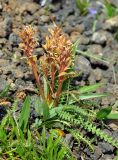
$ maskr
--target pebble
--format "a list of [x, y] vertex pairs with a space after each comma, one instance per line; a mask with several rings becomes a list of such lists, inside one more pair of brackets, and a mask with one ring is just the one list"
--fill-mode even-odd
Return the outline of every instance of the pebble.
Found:
[[118, 8], [118, 0], [110, 0], [110, 3], [117, 8]]
[[102, 70], [98, 68], [97, 68], [92, 72], [94, 72], [95, 78], [97, 82], [101, 80], [103, 76], [102, 74]]
[[[115, 160], [114, 157], [115, 159], [114, 155], [102, 155], [102, 157], [98, 160]], [[117, 160], [117, 159], [116, 158], [116, 160]]]
[[1, 49], [0, 52], [0, 59], [3, 55], [3, 53]]
[[13, 46], [18, 46], [18, 45], [20, 41], [19, 36], [18, 38], [18, 34], [17, 36], [14, 32], [12, 32], [9, 37], [9, 43]]
[[29, 13], [33, 15], [39, 8], [39, 5], [35, 3], [31, 2], [30, 1], [30, 5], [29, 2], [24, 2], [23, 5], [20, 6], [19, 9], [18, 9], [20, 14], [23, 14], [25, 12], [31, 12]]
[[92, 160], [99, 160], [100, 156], [101, 158], [102, 153], [101, 149], [97, 146], [94, 146], [94, 153], [92, 154], [88, 148], [86, 149], [85, 150], [85, 151], [90, 158]]
[[89, 60], [82, 56], [79, 56], [79, 55], [75, 57], [75, 71], [78, 73], [82, 74], [83, 79], [85, 79], [89, 76], [91, 69], [90, 63]]
[[111, 30], [111, 31], [115, 29], [116, 31], [118, 27], [118, 15], [116, 16], [111, 18], [105, 21], [104, 29], [106, 29]]
[[104, 32], [102, 31], [97, 31], [99, 32], [95, 32], [92, 37], [91, 41], [98, 44], [102, 44], [106, 43], [107, 39], [107, 38]]
[[98, 144], [99, 148], [101, 148], [102, 153], [110, 153], [108, 154], [113, 153], [114, 147], [108, 143], [104, 142], [99, 142]]
[[5, 79], [0, 76], [0, 92], [8, 85], [6, 79]]
[[5, 18], [4, 21], [0, 22], [0, 37], [2, 37], [3, 38], [8, 36], [12, 31], [12, 18], [10, 18], [9, 16]]
[[45, 15], [41, 15], [43, 16], [40, 16], [40, 21], [42, 21], [44, 23], [48, 23], [50, 21], [50, 17]]

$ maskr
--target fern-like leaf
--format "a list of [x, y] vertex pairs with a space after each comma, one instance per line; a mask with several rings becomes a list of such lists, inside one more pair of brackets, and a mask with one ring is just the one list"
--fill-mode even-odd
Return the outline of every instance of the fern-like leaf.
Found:
[[69, 112], [63, 111], [61, 112], [59, 112], [58, 115], [60, 118], [60, 119], [65, 120], [71, 123], [71, 125], [79, 126], [77, 125], [79, 125], [86, 130], [92, 133], [93, 134], [94, 134], [104, 140], [112, 145], [117, 148], [118, 148], [118, 141], [115, 140], [110, 136], [105, 133], [95, 126], [88, 120], [83, 120], [85, 119], [81, 116], [77, 116], [79, 117], [75, 118], [75, 115], [71, 115]]
[[87, 145], [88, 145], [91, 151], [94, 151], [93, 147], [89, 139], [86, 137], [81, 133], [80, 132], [79, 130], [67, 129], [67, 131], [69, 131], [74, 138], [78, 141], [81, 141]]

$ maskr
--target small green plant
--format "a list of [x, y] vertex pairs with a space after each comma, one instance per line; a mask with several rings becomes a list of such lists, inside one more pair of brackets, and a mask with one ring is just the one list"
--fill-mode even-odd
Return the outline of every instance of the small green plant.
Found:
[[[70, 132], [73, 137], [78, 141], [82, 141], [86, 144], [92, 149], [93, 149], [91, 141], [82, 134], [82, 130], [84, 129], [88, 132], [92, 133], [111, 144], [117, 148], [118, 148], [118, 142], [95, 126], [93, 122], [96, 117], [95, 111], [85, 108], [82, 102], [88, 100], [92, 98], [97, 98], [102, 97], [107, 95], [105, 94], [99, 94], [93, 93], [97, 88], [101, 86], [101, 84], [97, 84], [89, 86], [79, 87], [73, 87], [70, 82], [71, 77], [77, 76], [73, 68], [74, 61], [75, 55], [77, 48], [77, 42], [73, 45], [67, 37], [63, 34], [61, 29], [55, 25], [53, 29], [49, 29], [50, 35], [46, 36], [46, 41], [43, 46], [44, 50], [44, 55], [40, 58], [39, 77], [38, 75], [37, 62], [34, 58], [32, 53], [35, 45], [32, 46], [32, 44], [37, 44], [33, 36], [35, 32], [31, 26], [26, 28], [21, 31], [20, 36], [23, 42], [19, 45], [23, 50], [29, 61], [40, 92], [40, 97], [36, 102], [35, 107], [38, 117], [35, 121], [34, 127], [41, 128], [44, 126], [49, 130], [53, 128], [58, 129], [59, 133], [66, 132]], [[39, 78], [42, 76], [43, 83]], [[79, 126], [79, 131], [78, 129]]]
[[116, 16], [118, 13], [118, 12], [117, 8], [112, 5], [109, 0], [104, 0], [104, 11], [106, 14], [108, 18], [110, 18]]
[[89, 5], [90, 4], [89, 0], [76, 0], [76, 4], [79, 10], [81, 15], [83, 15], [87, 14]]
[[[67, 37], [63, 34], [61, 29], [55, 25], [53, 29], [49, 29], [50, 34], [46, 38], [45, 44], [43, 45], [44, 51], [44, 55], [39, 59], [40, 63], [40, 66], [37, 65], [37, 60], [33, 53], [34, 48], [37, 46], [37, 42], [34, 36], [36, 31], [30, 26], [25, 27], [19, 34], [22, 40], [20, 46], [24, 53], [32, 70], [35, 79], [39, 90], [39, 97], [35, 101], [33, 105], [35, 109], [36, 115], [36, 119], [32, 122], [30, 119], [30, 96], [26, 97], [21, 110], [20, 114], [17, 113], [17, 106], [18, 104], [16, 100], [10, 110], [8, 110], [0, 125], [0, 156], [4, 159], [13, 160], [11, 159], [34, 160], [53, 160], [62, 160], [67, 159], [72, 160], [76, 159], [72, 154], [68, 144], [65, 139], [65, 133], [70, 133], [74, 139], [78, 142], [78, 146], [82, 142], [86, 145], [93, 151], [94, 149], [92, 142], [83, 131], [84, 129], [87, 133], [89, 132], [98, 137], [113, 145], [114, 147], [118, 148], [118, 141], [114, 139], [95, 126], [94, 122], [96, 119], [96, 112], [92, 109], [88, 108], [89, 103], [88, 102], [89, 99], [102, 97], [107, 95], [105, 94], [99, 94], [95, 93], [95, 90], [104, 84], [96, 84], [88, 86], [79, 87], [71, 85], [71, 79], [76, 76], [78, 76], [74, 70], [74, 62], [75, 54], [77, 50], [77, 42], [73, 45]], [[111, 110], [109, 109], [106, 111], [103, 110], [97, 113], [97, 119], [103, 119], [103, 116], [108, 117]], [[2, 92], [2, 96], [7, 93]], [[99, 116], [103, 115], [102, 117]]]
[[66, 157], [70, 159], [70, 160], [74, 160], [74, 158], [69, 148], [69, 147], [64, 144], [64, 141], [61, 136], [60, 136], [53, 131], [50, 132], [50, 135], [47, 136], [46, 133], [45, 126], [43, 126], [43, 130], [39, 133], [33, 126], [29, 126], [29, 122], [28, 120], [30, 117], [30, 97], [27, 97], [25, 100], [20, 114], [17, 114], [17, 109], [18, 101], [16, 100], [13, 105], [11, 109], [12, 110], [7, 110], [7, 113], [2, 120], [0, 126], [0, 158], [9, 160], [16, 159], [21, 160], [19, 159], [26, 160], [26, 159], [33, 160], [45, 160], [49, 159], [50, 160], [54, 159], [55, 160], [57, 159], [62, 160]]

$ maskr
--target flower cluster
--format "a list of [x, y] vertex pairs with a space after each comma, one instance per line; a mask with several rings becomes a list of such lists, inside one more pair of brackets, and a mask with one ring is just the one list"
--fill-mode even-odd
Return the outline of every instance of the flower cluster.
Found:
[[72, 44], [70, 40], [63, 34], [62, 29], [58, 27], [55, 25], [53, 29], [49, 29], [49, 31], [50, 35], [46, 36], [46, 42], [43, 46], [44, 50], [45, 50], [46, 54], [42, 59], [42, 67], [45, 75], [47, 76], [47, 73], [49, 77], [50, 75], [51, 80], [51, 84], [50, 89], [51, 87], [52, 94], [54, 94], [54, 90], [55, 80], [56, 75], [58, 75], [58, 87], [56, 93], [56, 100], [57, 102], [61, 91], [62, 85], [65, 79], [67, 78], [68, 72], [69, 69], [72, 64], [72, 59], [73, 61], [72, 54]]
[[[47, 36], [46, 37], [46, 41], [43, 47], [45, 51], [44, 55], [40, 58], [40, 69], [42, 73], [42, 74], [49, 83], [49, 93], [50, 94], [46, 95], [44, 93], [44, 85], [42, 88], [42, 86], [39, 75], [38, 74], [38, 68], [36, 64], [36, 62], [33, 58], [33, 51], [34, 49], [37, 45], [38, 44], [35, 38], [34, 39], [35, 31], [31, 26], [26, 26], [19, 34], [20, 37], [22, 41], [20, 44], [21, 49], [25, 52], [24, 53], [27, 57], [31, 65], [33, 73], [41, 93], [40, 93], [44, 99], [44, 95], [45, 95], [45, 100], [46, 98], [49, 103], [53, 98], [56, 106], [57, 103], [62, 89], [63, 82], [67, 79], [69, 74], [71, 74], [71, 72], [69, 72], [69, 70], [71, 66], [73, 61], [72, 52], [72, 44], [70, 40], [64, 35], [61, 28], [55, 25], [53, 29], [49, 29], [49, 33], [51, 33]], [[55, 89], [55, 86], [58, 82], [58, 85]]]
[[32, 69], [33, 74], [35, 79], [37, 83], [37, 85], [40, 91], [40, 96], [41, 94], [42, 98], [44, 98], [43, 87], [42, 87], [40, 78], [38, 73], [38, 69], [36, 61], [36, 59], [33, 55], [33, 51], [34, 49], [38, 44], [38, 43], [35, 37], [34, 38], [36, 31], [35, 29], [30, 26], [27, 26], [20, 31], [22, 32], [19, 32], [19, 37], [20, 37], [22, 41], [19, 45], [20, 49], [21, 48], [28, 59], [28, 61]]
[[33, 51], [34, 49], [38, 44], [37, 40], [35, 39], [37, 38], [34, 38], [36, 31], [35, 29], [34, 31], [34, 28], [30, 26], [27, 26], [23, 28], [19, 33], [19, 37], [20, 37], [22, 41], [19, 45], [20, 47], [24, 52], [28, 59], [31, 55], [32, 56]]

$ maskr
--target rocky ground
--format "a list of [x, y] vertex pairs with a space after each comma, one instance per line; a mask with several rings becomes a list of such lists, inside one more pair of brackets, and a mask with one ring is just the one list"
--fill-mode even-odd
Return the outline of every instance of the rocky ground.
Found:
[[[10, 94], [14, 96], [19, 92], [23, 90], [23, 94], [31, 93], [35, 94], [35, 85], [32, 73], [29, 68], [26, 64], [26, 60], [21, 58], [22, 57], [22, 53], [18, 46], [20, 40], [17, 34], [21, 28], [25, 25], [31, 24], [37, 29], [39, 44], [38, 48], [36, 48], [35, 53], [39, 57], [42, 53], [42, 49], [41, 44], [44, 40], [44, 38], [48, 31], [48, 27], [52, 26], [53, 21], [57, 24], [61, 25], [64, 31], [70, 38], [72, 42], [79, 40], [78, 53], [76, 56], [75, 67], [78, 73], [81, 73], [81, 76], [74, 82], [82, 86], [86, 84], [94, 84], [97, 82], [101, 82], [107, 84], [96, 92], [108, 92], [112, 94], [109, 97], [103, 98], [99, 101], [99, 106], [105, 107], [106, 106], [112, 106], [118, 104], [118, 42], [115, 38], [115, 34], [118, 29], [118, 16], [108, 19], [103, 10], [101, 1], [92, 1], [90, 6], [97, 10], [97, 16], [89, 13], [85, 16], [80, 16], [78, 8], [77, 8], [74, 0], [53, 0], [53, 3], [51, 3], [46, 6], [41, 6], [40, 1], [32, 0], [0, 0], [0, 92], [7, 84], [11, 83], [11, 87]], [[114, 153], [115, 152], [114, 147], [105, 142], [99, 141], [95, 148], [95, 153], [92, 155], [88, 149], [84, 149], [84, 152], [87, 156], [86, 160], [111, 160], [115, 158]], [[113, 135], [116, 138], [118, 138], [118, 122], [108, 121], [107, 124], [106, 131]], [[92, 57], [84, 56], [80, 53], [85, 50], [89, 56], [92, 54], [93, 55], [98, 57], [102, 60], [97, 60]], [[0, 106], [0, 119], [4, 113], [4, 107]], [[78, 157], [78, 159], [82, 159], [83, 155], [78, 154], [75, 147], [75, 153]], [[118, 0], [113, 1], [114, 5], [118, 7]]]

